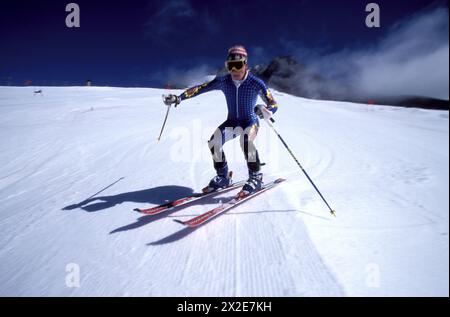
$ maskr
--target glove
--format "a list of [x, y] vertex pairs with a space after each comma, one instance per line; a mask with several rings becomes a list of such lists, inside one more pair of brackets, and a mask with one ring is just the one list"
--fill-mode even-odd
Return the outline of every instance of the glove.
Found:
[[179, 103], [180, 105], [181, 100], [180, 99], [177, 95], [169, 94], [170, 95], [163, 96], [163, 101], [165, 105], [169, 106], [173, 104], [175, 105], [175, 108]]
[[264, 105], [259, 104], [257, 105], [256, 105], [254, 110], [256, 114], [257, 114], [259, 118], [267, 120], [271, 120], [270, 119], [272, 116], [272, 112]]

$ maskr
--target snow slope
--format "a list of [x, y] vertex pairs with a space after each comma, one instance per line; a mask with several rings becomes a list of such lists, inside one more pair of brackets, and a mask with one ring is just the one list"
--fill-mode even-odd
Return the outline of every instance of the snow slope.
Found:
[[[330, 216], [325, 206], [271, 130], [262, 122], [257, 142], [267, 179], [286, 177], [287, 182], [195, 230], [183, 228], [172, 219], [186, 219], [206, 211], [233, 192], [223, 194], [166, 214], [150, 217], [135, 213], [132, 208], [150, 206], [200, 190], [214, 174], [206, 143], [214, 128], [224, 120], [227, 111], [221, 92], [212, 92], [184, 102], [171, 112], [161, 142], [156, 142], [166, 109], [160, 100], [163, 90], [153, 89], [79, 87], [42, 87], [43, 95], [33, 95], [33, 88], [0, 87], [0, 296], [349, 296], [449, 296], [449, 125], [448, 112], [308, 100], [273, 92], [281, 108], [276, 116], [276, 127], [337, 213], [336, 219]], [[229, 142], [225, 149], [236, 179], [246, 178], [246, 167], [237, 142]]]

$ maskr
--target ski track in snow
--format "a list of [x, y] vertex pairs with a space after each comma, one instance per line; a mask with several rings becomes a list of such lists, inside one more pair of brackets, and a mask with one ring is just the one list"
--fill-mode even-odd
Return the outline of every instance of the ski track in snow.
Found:
[[[0, 87], [0, 130], [2, 134], [0, 145], [0, 286], [0, 296], [361, 296], [448, 296], [448, 112], [420, 110], [303, 99], [275, 92], [280, 108], [275, 118], [277, 129], [330, 203], [337, 211], [337, 218], [331, 217], [322, 201], [269, 128], [262, 121], [257, 144], [263, 161], [265, 178], [286, 177], [286, 182], [195, 229], [182, 227], [172, 219], [188, 219], [208, 210], [235, 191], [220, 194], [156, 216], [146, 216], [134, 212], [133, 208], [155, 205], [200, 190], [214, 174], [206, 143], [215, 128], [226, 116], [223, 97], [217, 91], [187, 101], [171, 111], [161, 143], [155, 143], [166, 110], [161, 101], [163, 90], [89, 87], [43, 88], [44, 96], [33, 96], [32, 89]], [[225, 150], [236, 181], [246, 177], [246, 168], [239, 144], [227, 143]], [[67, 286], [69, 263], [79, 265], [79, 287]], [[187, 152], [175, 157], [179, 143], [176, 135], [188, 138]]]

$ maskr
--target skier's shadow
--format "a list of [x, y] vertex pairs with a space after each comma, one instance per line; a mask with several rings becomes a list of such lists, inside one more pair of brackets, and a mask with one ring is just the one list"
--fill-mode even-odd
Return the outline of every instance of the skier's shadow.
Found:
[[[110, 232], [110, 234], [136, 229], [138, 228], [159, 220], [165, 218], [172, 218], [171, 214], [180, 211], [181, 209], [190, 207], [194, 205], [199, 202], [193, 201], [194, 202], [189, 202], [183, 205], [176, 207], [172, 210], [164, 212], [154, 215], [145, 215], [140, 217], [133, 223], [117, 228]], [[214, 197], [210, 197], [201, 199], [201, 204], [218, 204], [222, 202], [222, 199]], [[188, 233], [193, 230], [183, 230], [183, 232], [189, 231]], [[176, 236], [179, 238], [177, 240], [184, 236]]]
[[147, 243], [147, 246], [155, 246], [162, 245], [175, 242], [185, 237], [190, 234], [196, 230], [201, 227], [193, 227], [195, 228], [186, 227], [166, 237], [154, 242]]
[[[186, 227], [172, 234], [157, 241], [147, 243], [147, 246], [155, 246], [167, 244], [175, 242], [187, 236], [202, 226], [194, 227], [195, 228]], [[313, 217], [327, 221], [331, 219], [316, 215], [308, 212], [296, 209], [286, 209], [284, 210], [259, 210], [255, 211], [245, 212], [234, 213], [235, 215], [240, 214], [238, 215], [250, 214], [273, 213], [301, 213], [308, 216]], [[233, 214], [232, 212], [227, 215]], [[217, 220], [213, 219], [212, 221]]]
[[163, 186], [142, 190], [117, 194], [118, 195], [103, 196], [99, 196], [87, 199], [79, 203], [70, 205], [63, 208], [62, 210], [71, 210], [79, 208], [88, 212], [95, 212], [113, 207], [124, 202], [132, 202], [144, 204], [154, 204], [158, 205], [193, 194], [193, 189], [187, 187], [172, 185], [168, 186]]

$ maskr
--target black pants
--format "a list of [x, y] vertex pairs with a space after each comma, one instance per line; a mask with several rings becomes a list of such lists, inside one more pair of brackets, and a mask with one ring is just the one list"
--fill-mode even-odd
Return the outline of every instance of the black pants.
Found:
[[227, 164], [226, 158], [223, 150], [223, 146], [226, 142], [239, 136], [241, 148], [244, 153], [248, 168], [250, 171], [257, 172], [260, 170], [260, 162], [258, 152], [254, 143], [258, 130], [258, 123], [253, 121], [249, 122], [242, 122], [231, 120], [225, 120], [215, 131], [208, 142], [209, 147], [213, 157], [214, 167], [217, 171], [224, 169]]

